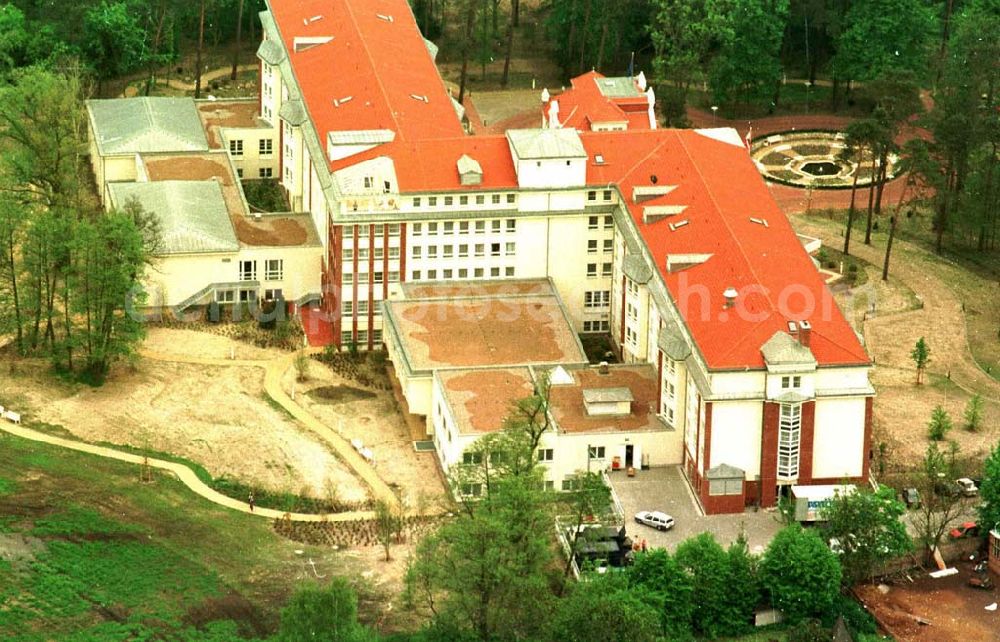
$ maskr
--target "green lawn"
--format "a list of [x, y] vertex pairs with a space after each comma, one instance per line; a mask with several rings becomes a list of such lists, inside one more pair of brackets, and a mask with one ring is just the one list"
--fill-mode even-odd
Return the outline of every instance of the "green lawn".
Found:
[[[139, 483], [137, 467], [4, 435], [0, 441], [0, 640], [102, 640], [125, 639], [225, 640], [265, 638], [276, 630], [278, 609], [296, 585], [302, 562], [293, 549], [302, 549], [319, 561], [325, 552], [281, 539], [272, 531], [269, 521], [222, 509], [192, 495], [184, 485], [162, 474], [151, 483]], [[327, 560], [320, 568], [336, 572]]]

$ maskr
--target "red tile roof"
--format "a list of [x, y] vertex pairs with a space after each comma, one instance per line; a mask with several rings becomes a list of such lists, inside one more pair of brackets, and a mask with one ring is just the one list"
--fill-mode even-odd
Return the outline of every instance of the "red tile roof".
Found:
[[[398, 141], [460, 136], [464, 133], [449, 95], [422, 38], [407, 0], [269, 0], [270, 9], [278, 28], [307, 109], [324, 146], [327, 132], [386, 129], [396, 132]], [[330, 41], [296, 53], [294, 44], [297, 37], [332, 37]], [[426, 101], [414, 97], [426, 97]]]
[[559, 103], [559, 121], [564, 126], [589, 131], [593, 123], [615, 123], [628, 122], [628, 129], [650, 129], [647, 113], [648, 105], [646, 95], [612, 98], [604, 96], [597, 82], [606, 76], [592, 70], [571, 80], [571, 88], [555, 96], [543, 107], [546, 115], [552, 99]]
[[[811, 348], [820, 365], [857, 365], [871, 363], [852, 328], [847, 323], [742, 145], [720, 141], [692, 130], [649, 130], [639, 97], [607, 99], [595, 84], [601, 74], [591, 73], [574, 80], [573, 89], [561, 95], [560, 121], [600, 119], [613, 111], [627, 115], [630, 131], [600, 133], [585, 131], [580, 135], [590, 156], [603, 155], [604, 164], [588, 163], [587, 184], [594, 186], [617, 185], [635, 222], [704, 357], [712, 370], [764, 366], [760, 348], [775, 332], [787, 329], [787, 320], [809, 319], [813, 326]], [[517, 178], [505, 136], [465, 136], [440, 76], [427, 50], [406, 0], [268, 0], [308, 110], [323, 144], [328, 131], [390, 129], [397, 134], [396, 141], [330, 164], [333, 171], [379, 155], [393, 158], [401, 191], [517, 189]], [[465, 153], [480, 163], [483, 169], [482, 185], [461, 187], [455, 162]], [[630, 202], [633, 187], [651, 185], [654, 174], [659, 185], [677, 185], [671, 193], [641, 204]], [[675, 274], [666, 272], [667, 254], [712, 254], [708, 261]], [[684, 213], [648, 224], [642, 221], [645, 205], [686, 205]], [[332, 41], [295, 54], [294, 39], [298, 37], [334, 36]], [[724, 310], [723, 291], [732, 286], [741, 292], [735, 309]], [[689, 224], [671, 232], [670, 222], [687, 220]], [[332, 100], [348, 96], [353, 99], [336, 107]], [[751, 217], [768, 220], [768, 227], [750, 221]], [[428, 97], [426, 102], [412, 98], [411, 94]]]
[[[582, 137], [589, 154], [602, 153], [607, 164], [588, 168], [588, 184], [616, 183], [660, 273], [679, 308], [710, 369], [734, 369], [765, 366], [759, 349], [777, 331], [787, 331], [787, 321], [807, 319], [812, 323], [811, 350], [820, 365], [859, 365], [871, 362], [784, 215], [777, 206], [743, 146], [717, 140], [693, 130], [662, 130], [646, 132], [590, 133]], [[678, 272], [667, 273], [667, 254], [712, 254], [706, 262]], [[669, 194], [638, 204], [631, 201], [634, 186], [651, 186], [655, 175], [657, 185], [677, 185]], [[646, 224], [643, 219], [643, 207], [651, 205], [687, 205], [683, 213]], [[733, 286], [739, 293], [735, 307], [725, 310], [724, 290]], [[687, 220], [687, 224], [672, 231], [670, 224]], [[768, 221], [766, 226], [750, 221], [751, 217]]]

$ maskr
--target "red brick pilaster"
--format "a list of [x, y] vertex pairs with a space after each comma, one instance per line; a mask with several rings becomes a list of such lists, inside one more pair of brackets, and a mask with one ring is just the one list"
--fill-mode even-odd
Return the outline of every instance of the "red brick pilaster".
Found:
[[383, 245], [383, 292], [382, 299], [388, 299], [389, 293], [389, 238], [389, 224], [384, 224]]
[[358, 274], [359, 261], [358, 252], [360, 246], [359, 229], [359, 225], [353, 225], [353, 242], [354, 246], [353, 257], [353, 271], [351, 299], [353, 303], [352, 326], [352, 341], [357, 342], [358, 320], [357, 308], [359, 279]]
[[711, 467], [711, 449], [712, 427], [712, 403], [706, 401], [705, 406], [705, 419], [703, 427], [704, 441], [703, 457], [699, 463], [699, 475], [701, 479], [700, 486], [700, 493], [703, 506], [709, 504], [709, 485], [705, 475]]
[[777, 458], [777, 452], [778, 430], [780, 414], [780, 404], [765, 401], [762, 415], [761, 438], [760, 485], [760, 502], [762, 507], [774, 506], [776, 502]]
[[802, 404], [801, 416], [799, 462], [799, 482], [805, 484], [811, 482], [813, 474], [814, 442], [815, 412], [815, 401], [811, 401]]
[[862, 476], [864, 482], [868, 482], [870, 473], [870, 468], [872, 456], [872, 436], [873, 414], [873, 397], [868, 397], [866, 400], [863, 450], [862, 454], [863, 460], [863, 467]]
[[400, 278], [401, 283], [406, 282], [406, 270], [407, 248], [407, 224], [403, 223], [400, 223], [400, 256], [399, 260]]
[[341, 347], [342, 324], [343, 274], [343, 226], [332, 226], [332, 238], [330, 244], [330, 253], [328, 259], [328, 277], [326, 283], [326, 289], [323, 293], [324, 301], [329, 301], [325, 311], [332, 317], [333, 335], [334, 345]]
[[[369, 258], [368, 277], [368, 319], [367, 328], [368, 332], [367, 343], [367, 349], [371, 350], [373, 343], [374, 321], [374, 272], [375, 264], [374, 260], [375, 238], [375, 225], [370, 223], [368, 233]], [[383, 282], [386, 276], [383, 272]]]

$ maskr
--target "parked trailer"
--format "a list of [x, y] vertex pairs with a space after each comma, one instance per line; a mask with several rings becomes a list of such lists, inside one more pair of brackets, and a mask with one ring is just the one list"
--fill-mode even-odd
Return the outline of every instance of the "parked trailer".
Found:
[[843, 494], [855, 492], [857, 488], [853, 485], [813, 485], [811, 486], [792, 486], [791, 495], [794, 508], [794, 516], [797, 521], [804, 522], [824, 521], [822, 514], [823, 509], [828, 506], [836, 494]]

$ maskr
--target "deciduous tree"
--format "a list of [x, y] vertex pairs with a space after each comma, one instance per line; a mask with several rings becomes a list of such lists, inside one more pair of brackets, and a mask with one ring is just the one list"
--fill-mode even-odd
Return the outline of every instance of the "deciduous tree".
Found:
[[887, 563], [912, 550], [912, 542], [901, 519], [905, 512], [905, 505], [896, 498], [895, 490], [888, 486], [881, 486], [874, 493], [862, 487], [853, 492], [837, 493], [822, 513], [827, 525], [825, 531], [828, 539], [835, 538], [839, 544], [840, 559], [843, 570], [843, 581], [848, 585], [874, 577]]
[[769, 545], [760, 563], [759, 572], [762, 585], [770, 596], [773, 606], [782, 611], [786, 619], [792, 623], [797, 623], [809, 618], [822, 617], [830, 611], [839, 592], [842, 573], [837, 557], [814, 530], [805, 530], [796, 523], [780, 530]]

